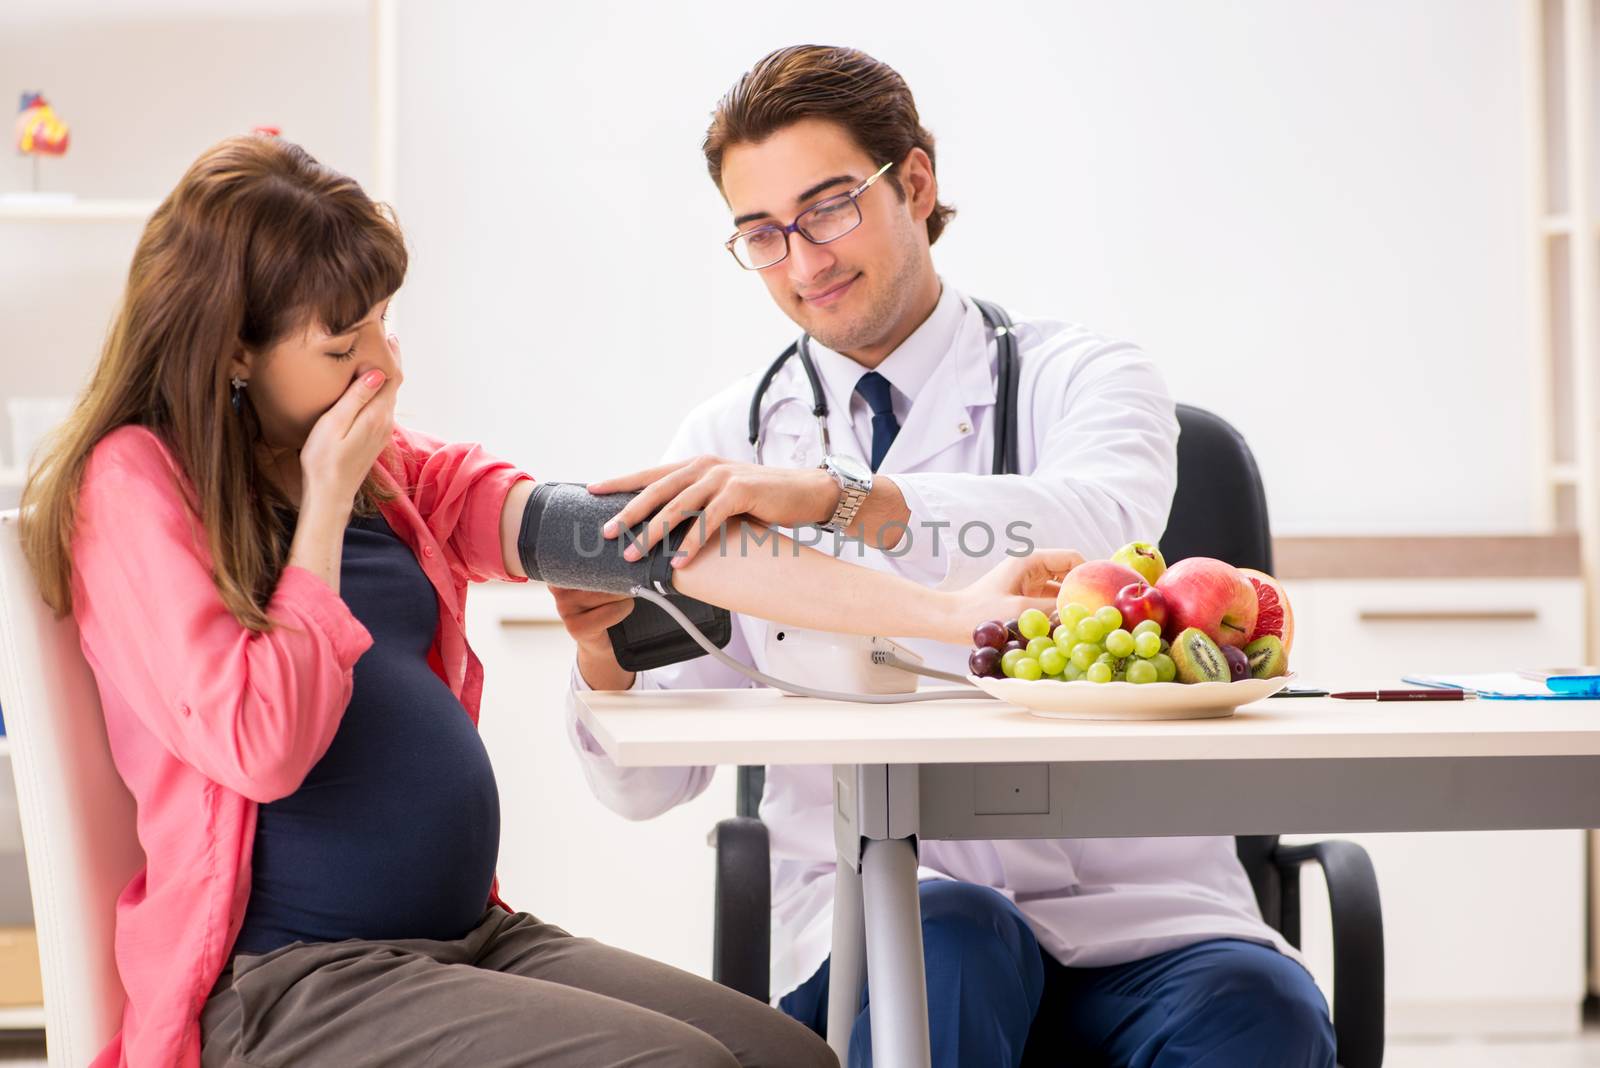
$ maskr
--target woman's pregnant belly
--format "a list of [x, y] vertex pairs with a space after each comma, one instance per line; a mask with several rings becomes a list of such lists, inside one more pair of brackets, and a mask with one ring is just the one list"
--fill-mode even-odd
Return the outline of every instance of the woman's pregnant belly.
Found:
[[251, 899], [237, 949], [260, 953], [294, 941], [334, 941], [342, 939], [459, 938], [478, 922], [487, 903], [498, 853], [499, 820], [498, 797], [492, 767], [478, 732], [449, 688], [417, 657], [369, 656], [356, 664], [355, 695], [332, 745], [295, 794], [259, 808]]

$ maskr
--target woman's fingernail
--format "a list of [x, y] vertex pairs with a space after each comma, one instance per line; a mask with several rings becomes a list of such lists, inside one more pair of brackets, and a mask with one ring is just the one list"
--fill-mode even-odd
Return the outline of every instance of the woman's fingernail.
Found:
[[362, 381], [365, 386], [370, 389], [376, 389], [380, 387], [386, 379], [385, 373], [377, 368], [368, 372], [363, 376]]
[[608, 538], [614, 537], [617, 530], [617, 521], [613, 519], [606, 522], [602, 528], [604, 535]]
[[633, 546], [629, 546], [624, 552], [623, 556], [625, 560], [632, 562], [638, 559], [639, 553], [637, 548]]

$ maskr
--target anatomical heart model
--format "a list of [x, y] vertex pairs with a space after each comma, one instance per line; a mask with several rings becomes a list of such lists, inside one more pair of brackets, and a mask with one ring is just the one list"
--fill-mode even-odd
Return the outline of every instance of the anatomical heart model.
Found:
[[15, 138], [18, 151], [33, 158], [33, 192], [39, 192], [39, 160], [42, 155], [62, 156], [70, 145], [70, 131], [41, 93], [33, 91], [22, 92], [20, 108], [15, 127]]

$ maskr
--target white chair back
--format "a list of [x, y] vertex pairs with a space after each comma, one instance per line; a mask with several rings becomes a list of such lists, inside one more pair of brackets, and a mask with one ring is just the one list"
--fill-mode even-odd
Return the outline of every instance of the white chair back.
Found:
[[134, 802], [112, 763], [95, 679], [82, 654], [78, 630], [72, 618], [57, 619], [41, 597], [21, 548], [16, 510], [0, 512], [0, 703], [16, 785], [41, 960], [49, 1064], [77, 1067], [87, 1064], [110, 1040], [120, 1025], [125, 997], [112, 952], [116, 899], [145, 861], [136, 836]]

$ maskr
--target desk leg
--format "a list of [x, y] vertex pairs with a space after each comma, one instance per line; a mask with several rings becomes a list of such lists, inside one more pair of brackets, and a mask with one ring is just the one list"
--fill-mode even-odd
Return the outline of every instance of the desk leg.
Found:
[[872, 988], [869, 1006], [873, 1063], [888, 1068], [930, 1068], [931, 1058], [915, 840], [920, 812], [918, 767], [911, 765], [834, 766], [834, 827], [838, 866], [835, 894], [828, 1034], [829, 1043], [843, 1065], [848, 1065], [849, 1038], [860, 1001], [863, 935], [866, 965]]
[[872, 986], [869, 1007], [872, 1024], [873, 1064], [925, 1068], [932, 1065], [917, 872], [918, 862], [915, 848], [909, 839], [883, 839], [864, 842], [861, 879], [863, 892], [867, 961]]
[[857, 859], [840, 856], [838, 860], [835, 885], [827, 1026], [827, 1040], [842, 1066], [848, 1065], [848, 1050], [855, 1021], [859, 1011], [865, 972], [865, 951], [861, 876], [856, 867]]

